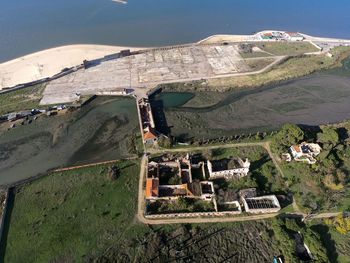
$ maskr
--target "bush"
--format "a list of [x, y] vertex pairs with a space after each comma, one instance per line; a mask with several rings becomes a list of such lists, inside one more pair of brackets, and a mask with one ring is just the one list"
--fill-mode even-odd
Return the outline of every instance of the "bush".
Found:
[[115, 165], [111, 166], [113, 167], [109, 167], [108, 172], [107, 174], [109, 179], [112, 181], [116, 180], [118, 178], [119, 174], [119, 172], [120, 172], [118, 167]]
[[346, 234], [350, 232], [350, 217], [345, 217], [341, 214], [336, 217], [337, 218], [331, 219], [329, 219], [325, 220], [325, 223], [334, 227], [338, 232], [342, 234]]

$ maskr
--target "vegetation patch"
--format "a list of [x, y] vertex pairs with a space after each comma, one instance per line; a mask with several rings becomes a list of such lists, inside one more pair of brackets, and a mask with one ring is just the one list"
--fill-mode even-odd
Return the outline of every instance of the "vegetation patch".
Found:
[[308, 227], [319, 234], [321, 238], [322, 244], [327, 250], [327, 255], [329, 259], [329, 262], [334, 263], [348, 263], [350, 256], [350, 233], [344, 234], [340, 233], [336, 228], [334, 223], [339, 219], [328, 219], [324, 221], [319, 220], [317, 221], [313, 221], [309, 223]]
[[[96, 260], [98, 262], [108, 262], [118, 259], [118, 262], [130, 262], [134, 260], [138, 262], [230, 262], [238, 263], [239, 262], [249, 262], [253, 263], [264, 262], [272, 262], [274, 257], [281, 255], [285, 262], [298, 262], [299, 258], [295, 249], [296, 245], [293, 232], [285, 227], [286, 221], [279, 219], [272, 219], [272, 220], [244, 222], [239, 223], [197, 224], [174, 225], [170, 226], [152, 227], [152, 230], [143, 236], [133, 241], [135, 251], [138, 251], [138, 257], [134, 258], [130, 258], [126, 252], [118, 247], [114, 247], [109, 250], [101, 257]], [[303, 231], [304, 237], [308, 244], [311, 248], [317, 262], [328, 262], [325, 248], [323, 246], [318, 233], [310, 230], [306, 230], [303, 225], [297, 229]]]
[[320, 144], [322, 148], [320, 155], [316, 157], [317, 163], [310, 165], [305, 163], [293, 161], [291, 162], [282, 162], [281, 166], [289, 186], [296, 198], [298, 204], [307, 212], [330, 211], [348, 211], [350, 208], [350, 192], [349, 188], [350, 184], [349, 174], [350, 160], [350, 149], [348, 136], [349, 132], [349, 123], [342, 123], [344, 124], [323, 126], [318, 129], [313, 129], [301, 128], [295, 125], [289, 124], [284, 125], [280, 131], [274, 136], [272, 148], [279, 157], [284, 152], [288, 152], [289, 147], [303, 141], [316, 142]]
[[208, 202], [201, 200], [189, 198], [183, 198], [181, 197], [177, 199], [172, 201], [165, 200], [167, 201], [158, 200], [154, 202], [151, 202], [147, 203], [147, 214], [159, 214], [176, 213], [180, 213], [203, 212], [213, 212], [215, 211], [214, 206], [212, 202]]
[[29, 184], [16, 189], [14, 205], [12, 210], [6, 248], [5, 262], [79, 262], [86, 261], [99, 256], [112, 245], [122, 248], [126, 245], [124, 241], [138, 234], [139, 227], [134, 220], [137, 203], [137, 189], [139, 174], [139, 164], [135, 161], [124, 161], [109, 165], [104, 165], [50, 174]]
[[266, 67], [275, 61], [275, 59], [271, 58], [262, 58], [260, 59], [253, 59], [255, 60], [250, 59], [246, 59], [245, 61], [248, 66], [249, 66], [252, 71], [256, 71], [264, 69]]
[[262, 50], [277, 56], [287, 55], [291, 56], [305, 54], [303, 53], [316, 52], [320, 50], [315, 47], [315, 46], [308, 42], [304, 41], [302, 42], [262, 42], [257, 44], [258, 47]]
[[219, 90], [223, 91], [228, 89], [237, 88], [255, 87], [265, 85], [272, 83], [304, 76], [319, 70], [327, 69], [341, 66], [344, 59], [350, 55], [350, 47], [339, 47], [332, 50], [333, 57], [331, 58], [324, 55], [309, 55], [305, 56], [301, 55], [287, 59], [279, 64], [272, 67], [269, 71], [259, 74], [253, 75], [232, 77], [216, 79], [211, 79], [207, 80], [207, 85], [201, 85], [201, 90]]
[[39, 103], [42, 97], [42, 94], [45, 88], [45, 84], [39, 84], [26, 88], [17, 90], [2, 94], [0, 94], [0, 115], [5, 114], [11, 112], [26, 110], [30, 110], [34, 108], [39, 108]]

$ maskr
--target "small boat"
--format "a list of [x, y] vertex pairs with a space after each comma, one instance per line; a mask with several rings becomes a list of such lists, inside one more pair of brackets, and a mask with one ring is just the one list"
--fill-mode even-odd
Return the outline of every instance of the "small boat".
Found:
[[114, 2], [122, 4], [127, 4], [128, 3], [127, 0], [111, 0]]

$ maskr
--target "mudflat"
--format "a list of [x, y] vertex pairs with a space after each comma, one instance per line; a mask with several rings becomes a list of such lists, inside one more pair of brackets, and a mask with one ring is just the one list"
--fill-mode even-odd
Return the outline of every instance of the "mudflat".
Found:
[[104, 161], [126, 157], [133, 155], [129, 151], [132, 140], [132, 136], [137, 136], [139, 131], [136, 108], [134, 100], [130, 98], [99, 97], [86, 106], [79, 110], [64, 115], [51, 117], [41, 116], [30, 124], [20, 126], [0, 134], [0, 184], [6, 184], [29, 178], [37, 175], [46, 173], [48, 170], [64, 166]]
[[[338, 122], [350, 118], [350, 75], [345, 72], [338, 74], [323, 72], [275, 85], [252, 89], [239, 89], [224, 93], [214, 92], [205, 92], [205, 97], [199, 92], [194, 92], [194, 108], [190, 100], [186, 103], [169, 106], [167, 92], [156, 96], [155, 100], [163, 100], [166, 123], [173, 135], [181, 137], [213, 138], [222, 135], [232, 135], [242, 133], [272, 130], [287, 122], [301, 124], [315, 125]], [[211, 97], [211, 105], [206, 104], [206, 97]], [[178, 96], [189, 97], [189, 93], [179, 93]], [[170, 99], [175, 100], [173, 92]]]

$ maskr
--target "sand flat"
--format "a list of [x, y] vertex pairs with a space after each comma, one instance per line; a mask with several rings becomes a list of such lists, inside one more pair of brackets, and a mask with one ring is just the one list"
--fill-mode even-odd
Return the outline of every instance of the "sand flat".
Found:
[[119, 52], [124, 49], [137, 50], [144, 49], [142, 48], [134, 48], [118, 46], [98, 45], [69, 45], [49, 49], [30, 54], [16, 59], [5, 62], [0, 64], [0, 90], [7, 87], [11, 87], [16, 85], [25, 83], [52, 76], [62, 71], [62, 69], [76, 66], [82, 63], [84, 59], [91, 60], [101, 58], [107, 55]]

